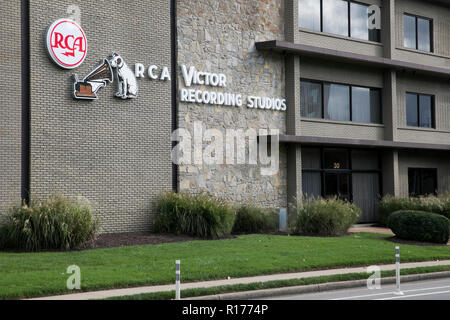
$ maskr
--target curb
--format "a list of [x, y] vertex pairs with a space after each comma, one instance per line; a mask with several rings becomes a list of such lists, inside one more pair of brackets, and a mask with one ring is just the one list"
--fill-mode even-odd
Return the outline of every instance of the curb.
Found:
[[[239, 300], [254, 299], [278, 296], [283, 295], [288, 295], [310, 293], [334, 290], [350, 288], [362, 287], [366, 286], [367, 282], [367, 279], [357, 280], [334, 282], [318, 284], [269, 289], [220, 294], [207, 296], [195, 297], [190, 297], [181, 300]], [[436, 279], [450, 277], [450, 271], [444, 271], [442, 272], [435, 272], [420, 274], [406, 275], [401, 277], [401, 282], [408, 282], [432, 279]], [[381, 284], [389, 284], [396, 283], [396, 277], [381, 278]]]

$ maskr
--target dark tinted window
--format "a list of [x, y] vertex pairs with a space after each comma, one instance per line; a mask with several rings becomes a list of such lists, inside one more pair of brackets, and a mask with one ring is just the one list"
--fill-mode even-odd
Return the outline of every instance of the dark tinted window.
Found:
[[429, 128], [434, 128], [434, 102], [433, 96], [429, 95], [416, 94], [412, 93], [406, 93], [406, 109], [407, 125], [410, 126]]
[[350, 184], [350, 174], [346, 173], [333, 173], [326, 172], [324, 175], [324, 197], [337, 197], [343, 200], [349, 201], [351, 199]]
[[330, 84], [326, 83], [328, 84], [324, 84], [324, 115], [325, 119], [335, 120], [350, 121], [350, 93], [349, 86], [345, 85], [335, 84]]
[[418, 48], [416, 49], [429, 52], [431, 51], [431, 21], [427, 19], [418, 18], [417, 21], [417, 25], [418, 35], [417, 33], [418, 41]]
[[322, 84], [303, 80], [301, 82], [301, 91], [300, 95], [301, 105], [301, 114], [303, 117], [314, 118], [322, 118]]
[[348, 2], [343, 0], [323, 0], [323, 31], [326, 32], [344, 36], [348, 36]]
[[369, 5], [345, 0], [298, 0], [298, 13], [299, 27], [311, 30], [325, 32], [338, 35], [352, 37], [365, 40], [380, 42], [380, 29], [376, 29], [377, 24], [379, 25], [378, 17], [372, 9], [369, 13]]
[[404, 15], [404, 46], [408, 48], [411, 48], [416, 49], [416, 21], [415, 17], [408, 15]]
[[346, 173], [343, 173], [338, 176], [338, 185], [339, 189], [338, 192], [339, 198], [346, 201], [350, 201], [351, 200], [350, 183], [350, 174]]
[[428, 52], [432, 52], [432, 20], [418, 17], [406, 14], [404, 14], [404, 45], [405, 47], [419, 50]]
[[320, 6], [320, 1], [316, 0], [299, 0], [298, 12], [299, 18], [299, 27], [313, 30], [317, 31], [321, 31], [321, 24], [320, 20], [321, 20], [320, 14], [321, 14]]
[[420, 109], [419, 107], [420, 116], [419, 114], [420, 123], [420, 127], [424, 127], [431, 128], [433, 127], [433, 120], [432, 101], [432, 97], [427, 95], [420, 95], [419, 98], [419, 103]]
[[324, 169], [349, 169], [349, 154], [348, 150], [344, 149], [325, 149], [324, 152]]
[[437, 194], [437, 169], [419, 168], [408, 168], [408, 176], [409, 194], [412, 196], [416, 196], [432, 194]]
[[314, 148], [302, 147], [301, 150], [302, 165], [303, 169], [320, 169], [321, 167], [321, 149], [319, 148]]
[[358, 122], [371, 123], [380, 123], [381, 121], [380, 90], [353, 86], [352, 89], [352, 121]]
[[334, 173], [328, 173], [324, 175], [324, 195], [327, 197], [337, 196], [338, 194], [338, 174]]
[[369, 6], [364, 4], [350, 2], [350, 23], [351, 27], [350, 32], [350, 36], [356, 38], [365, 40], [376, 41], [380, 41], [380, 29], [369, 29]]
[[301, 116], [309, 118], [320, 118], [332, 120], [361, 122], [366, 123], [382, 123], [381, 110], [381, 90], [376, 88], [370, 88], [308, 80], [301, 79], [300, 98], [300, 102]]
[[367, 40], [369, 40], [368, 25], [368, 6], [361, 4], [351, 3], [351, 37]]
[[417, 95], [415, 94], [411, 94], [407, 93], [406, 96], [406, 105], [407, 125], [410, 126], [418, 126], [418, 104]]

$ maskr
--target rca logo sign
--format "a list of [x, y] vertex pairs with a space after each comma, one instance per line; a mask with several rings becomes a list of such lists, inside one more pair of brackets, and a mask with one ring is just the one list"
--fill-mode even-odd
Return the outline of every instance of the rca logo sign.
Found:
[[70, 19], [64, 18], [65, 19], [60, 19], [51, 24], [47, 32], [47, 47], [49, 54], [53, 61], [61, 67], [68, 69], [72, 69], [78, 67], [85, 59], [87, 52], [87, 39], [83, 30], [76, 22]]

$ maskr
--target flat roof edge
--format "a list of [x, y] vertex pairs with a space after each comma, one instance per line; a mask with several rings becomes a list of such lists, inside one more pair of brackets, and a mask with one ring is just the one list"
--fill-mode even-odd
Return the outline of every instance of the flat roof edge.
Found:
[[337, 60], [356, 63], [361, 63], [377, 67], [391, 69], [404, 69], [423, 72], [432, 75], [434, 75], [450, 79], [450, 69], [402, 61], [348, 52], [329, 49], [284, 41], [276, 40], [268, 40], [270, 41], [256, 42], [255, 45], [258, 50], [271, 50], [294, 53], [307, 56], [333, 58]]
[[306, 136], [284, 135], [280, 135], [279, 139], [280, 143], [287, 143], [305, 145], [316, 145], [339, 146], [347, 146], [370, 148], [402, 149], [410, 149], [431, 150], [450, 151], [450, 145], [440, 144], [418, 143], [381, 140], [372, 140], [356, 139], [338, 138], [324, 137]]

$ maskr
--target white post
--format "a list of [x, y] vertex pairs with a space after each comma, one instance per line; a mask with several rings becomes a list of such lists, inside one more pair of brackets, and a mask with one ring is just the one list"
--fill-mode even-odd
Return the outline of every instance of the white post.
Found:
[[396, 267], [396, 292], [394, 292], [394, 294], [401, 295], [403, 295], [403, 292], [401, 291], [400, 284], [400, 261], [399, 246], [396, 246], [395, 249]]
[[175, 299], [178, 300], [180, 300], [180, 260], [176, 260], [176, 295]]

